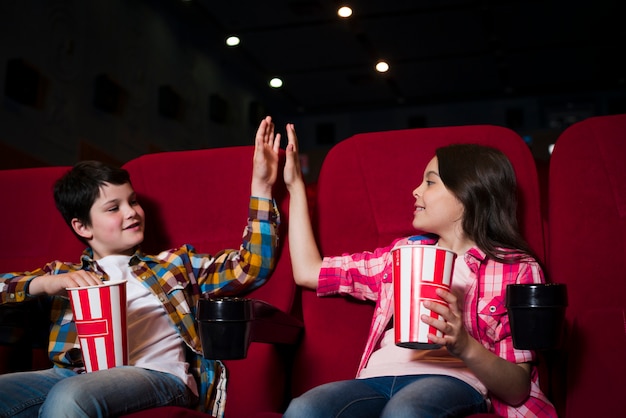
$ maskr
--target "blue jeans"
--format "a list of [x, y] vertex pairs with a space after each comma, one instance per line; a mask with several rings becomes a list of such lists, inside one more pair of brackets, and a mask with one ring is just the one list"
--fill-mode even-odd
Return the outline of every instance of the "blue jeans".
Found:
[[467, 383], [453, 377], [440, 375], [409, 375], [403, 376], [378, 377], [334, 382], [322, 385], [312, 389], [297, 398], [293, 399], [284, 415], [285, 418], [371, 418], [462, 417], [474, 413], [487, 412], [487, 405], [482, 395]]
[[76, 374], [74, 371], [57, 367], [45, 370], [13, 373], [0, 375], [0, 417], [87, 417], [91, 418], [115, 416], [153, 407], [169, 405], [192, 406], [197, 398], [180, 379], [170, 374], [129, 366], [124, 366], [90, 373]]

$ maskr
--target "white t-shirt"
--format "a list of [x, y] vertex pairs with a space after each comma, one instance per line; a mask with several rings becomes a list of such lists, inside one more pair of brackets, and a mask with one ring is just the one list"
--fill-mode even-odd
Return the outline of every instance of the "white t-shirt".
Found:
[[185, 359], [184, 343], [168, 319], [165, 309], [157, 297], [132, 274], [129, 264], [130, 256], [118, 255], [111, 255], [96, 261], [108, 275], [111, 280], [126, 280], [127, 298], [127, 332], [129, 351], [129, 365], [169, 373], [178, 377], [191, 389], [194, 394], [198, 395], [197, 385], [193, 377], [188, 371], [189, 366]]
[[[486, 388], [465, 365], [461, 360], [451, 355], [445, 347], [428, 350], [403, 348], [395, 345], [394, 329], [392, 327], [384, 333], [379, 347], [371, 355], [367, 365], [359, 374], [358, 378], [364, 378], [386, 376], [417, 375], [422, 374], [436, 374], [453, 376], [469, 384], [486, 397], [487, 392]], [[458, 298], [461, 310], [465, 309], [463, 303], [467, 288], [470, 284], [470, 271], [462, 256], [458, 256], [455, 260], [451, 290]]]

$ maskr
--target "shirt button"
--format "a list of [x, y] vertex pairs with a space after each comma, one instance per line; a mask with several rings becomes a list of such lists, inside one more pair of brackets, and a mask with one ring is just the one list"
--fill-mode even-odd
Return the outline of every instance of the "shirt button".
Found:
[[489, 309], [490, 312], [492, 313], [496, 312], [496, 307], [494, 306], [490, 306]]
[[386, 279], [388, 276], [388, 275], [386, 272], [383, 277]]

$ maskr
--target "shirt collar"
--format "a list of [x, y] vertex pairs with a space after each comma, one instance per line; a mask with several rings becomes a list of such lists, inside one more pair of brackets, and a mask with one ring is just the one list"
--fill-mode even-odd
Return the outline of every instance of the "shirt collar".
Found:
[[[81, 258], [81, 264], [84, 269], [94, 270], [101, 274], [104, 274], [93, 257], [93, 250], [91, 247], [87, 247], [83, 252]], [[131, 257], [129, 264], [133, 266], [137, 264], [141, 261], [152, 261], [156, 258], [144, 254], [138, 246], [134, 253]]]
[[477, 247], [472, 247], [464, 254], [464, 259], [467, 264], [472, 271], [472, 272], [476, 273], [480, 267], [481, 264], [487, 260], [487, 255]]

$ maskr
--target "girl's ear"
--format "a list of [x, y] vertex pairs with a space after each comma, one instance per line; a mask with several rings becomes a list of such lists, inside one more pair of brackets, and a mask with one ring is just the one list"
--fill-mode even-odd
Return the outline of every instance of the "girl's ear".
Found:
[[86, 225], [81, 221], [77, 218], [73, 218], [71, 222], [71, 225], [76, 234], [86, 240], [90, 240], [91, 239], [93, 235], [90, 227]]

